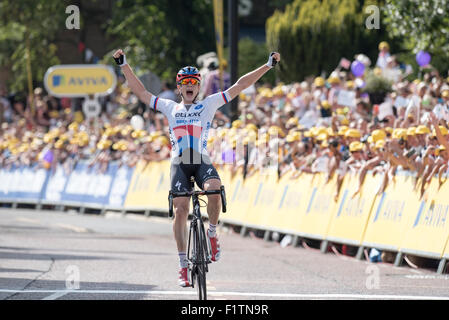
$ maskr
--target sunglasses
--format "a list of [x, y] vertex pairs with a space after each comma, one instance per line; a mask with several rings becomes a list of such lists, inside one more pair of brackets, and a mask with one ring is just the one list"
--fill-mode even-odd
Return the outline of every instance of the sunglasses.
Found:
[[192, 84], [193, 85], [199, 84], [199, 80], [192, 78], [188, 78], [186, 79], [181, 79], [183, 80], [179, 81], [179, 84], [184, 85]]

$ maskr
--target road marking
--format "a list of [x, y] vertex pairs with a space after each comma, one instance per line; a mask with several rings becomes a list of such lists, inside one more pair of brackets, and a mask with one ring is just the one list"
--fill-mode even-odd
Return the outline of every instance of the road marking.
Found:
[[[60, 228], [66, 229], [79, 233], [87, 233], [89, 230], [87, 228], [66, 224], [61, 223], [57, 223], [52, 225]], [[16, 218], [16, 222], [17, 221], [35, 224], [42, 225], [42, 224], [40, 221], [33, 219], [23, 217], [20, 217]]]
[[17, 220], [16, 221], [31, 223], [36, 224], [41, 224], [41, 222], [35, 219], [26, 218], [24, 217], [19, 217], [15, 219]]
[[128, 213], [125, 217], [128, 219], [140, 221], [147, 221], [149, 218], [147, 216], [140, 214], [133, 214]]
[[418, 270], [410, 269], [410, 271], [416, 274], [422, 274], [422, 272]]
[[104, 218], [122, 218], [123, 216], [123, 214], [122, 213], [112, 212], [106, 212], [104, 216]]
[[65, 224], [59, 223], [57, 224], [55, 224], [55, 226], [66, 229], [79, 233], [87, 233], [88, 231], [88, 229], [81, 227]]
[[65, 295], [70, 292], [56, 292], [51, 295], [44, 298], [41, 300], [55, 300]]
[[207, 288], [209, 290], [215, 291], [217, 290], [216, 287], [212, 286], [209, 280], [206, 280]]
[[165, 217], [151, 216], [149, 216], [148, 219], [148, 221], [153, 222], [155, 222], [167, 224], [172, 224], [173, 222], [172, 220]]
[[[263, 297], [282, 298], [286, 299], [291, 298], [316, 299], [366, 299], [370, 300], [383, 299], [414, 300], [449, 300], [449, 296], [425, 296], [403, 295], [386, 295], [344, 294], [305, 294], [283, 293], [263, 293], [241, 292], [209, 292], [209, 296], [216, 296], [220, 297], [227, 296], [256, 297]], [[196, 291], [159, 291], [137, 290], [47, 290], [43, 289], [39, 290], [34, 290], [0, 289], [0, 293], [54, 293], [47, 298], [54, 297], [58, 294], [64, 295], [69, 294], [135, 294], [158, 295], [196, 295]]]

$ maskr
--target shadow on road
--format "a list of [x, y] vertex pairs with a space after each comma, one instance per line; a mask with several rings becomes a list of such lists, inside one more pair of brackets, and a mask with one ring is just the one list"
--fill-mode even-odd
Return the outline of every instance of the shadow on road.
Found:
[[21, 260], [47, 260], [51, 259], [58, 260], [122, 260], [124, 259], [113, 257], [98, 256], [76, 255], [66, 254], [44, 253], [36, 253], [14, 252], [0, 251], [0, 259]]
[[[139, 300], [145, 297], [147, 291], [155, 290], [156, 285], [145, 285], [122, 282], [94, 282], [80, 281], [78, 290], [73, 290], [73, 293], [69, 293], [57, 299], [64, 300], [111, 300], [124, 299]], [[40, 300], [53, 294], [60, 291], [67, 290], [66, 281], [56, 280], [36, 280], [33, 285], [28, 287], [23, 291], [19, 290], [16, 292], [2, 292], [0, 287], [0, 300]], [[17, 283], [23, 283], [29, 281], [29, 279], [19, 278], [0, 278], [0, 283], [10, 282]]]
[[21, 269], [5, 268], [1, 268], [0, 266], [0, 273], [17, 273], [38, 272], [42, 272], [41, 270], [31, 269]]
[[[83, 248], [84, 249], [69, 249], [63, 248], [59, 249], [47, 248], [34, 248], [14, 247], [10, 247], [0, 246], [0, 258], [2, 258], [2, 250], [21, 251], [43, 251], [56, 252], [60, 251], [67, 252], [84, 252], [82, 253], [88, 252], [104, 254], [119, 254], [136, 255], [159, 256], [170, 256], [175, 254], [171, 252], [162, 252], [140, 251], [133, 251], [129, 250], [125, 251], [105, 250], [99, 250]], [[53, 257], [54, 255], [52, 252], [51, 256]], [[102, 257], [98, 259], [103, 259]], [[118, 259], [117, 257], [113, 259]]]

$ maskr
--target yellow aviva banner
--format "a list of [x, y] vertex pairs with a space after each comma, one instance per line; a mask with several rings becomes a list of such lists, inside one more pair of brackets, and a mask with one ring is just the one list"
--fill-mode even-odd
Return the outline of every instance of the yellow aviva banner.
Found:
[[280, 229], [285, 230], [291, 230], [295, 233], [303, 234], [307, 231], [302, 223], [302, 219], [305, 214], [313, 189], [311, 187], [314, 176], [310, 174], [302, 173], [299, 177], [295, 177], [293, 173], [286, 173], [281, 179], [279, 188], [281, 193], [277, 208], [277, 215], [270, 220]]
[[278, 216], [279, 210], [278, 211], [279, 196], [283, 193], [277, 181], [277, 172], [271, 172], [271, 173], [260, 175], [256, 187], [256, 194], [253, 202], [252, 202], [248, 212], [247, 220], [254, 225], [269, 229], [277, 225], [276, 221]]
[[153, 209], [168, 211], [168, 193], [170, 189], [170, 165], [168, 161], [164, 161], [162, 162], [154, 162], [150, 163], [140, 162], [137, 165], [130, 183], [129, 188], [125, 202], [124, 207], [128, 209], [138, 208]]
[[299, 212], [299, 220], [298, 229], [302, 235], [303, 234], [312, 238], [321, 239], [325, 239], [333, 213], [337, 204], [336, 197], [336, 177], [334, 176], [330, 181], [326, 181], [326, 177], [323, 173], [319, 173], [306, 177], [309, 175], [303, 175], [298, 178], [298, 188], [304, 188], [312, 190], [308, 195], [307, 204], [304, 211]]
[[[289, 172], [282, 176], [280, 180], [276, 181], [276, 175], [266, 177], [265, 180], [260, 181], [262, 185], [256, 205], [252, 209], [257, 211], [261, 214], [260, 221], [261, 225], [266, 229], [277, 230], [283, 232], [289, 232], [294, 233], [293, 223], [298, 215], [296, 211], [288, 209], [294, 208], [298, 210], [300, 209], [299, 203], [292, 201], [295, 198], [302, 197], [295, 192], [301, 193], [301, 188], [296, 188], [292, 186], [296, 184], [291, 178], [293, 173]], [[296, 195], [292, 197], [293, 193]]]
[[115, 88], [117, 81], [116, 76], [112, 68], [108, 66], [95, 64], [91, 65], [58, 65], [50, 67], [47, 71], [44, 77], [44, 85], [47, 91], [52, 95], [58, 97], [80, 97], [91, 94], [94, 95], [106, 95], [112, 93]]
[[363, 240], [363, 245], [367, 247], [375, 247], [386, 250], [399, 251], [405, 233], [408, 227], [412, 224], [415, 217], [417, 208], [419, 208], [421, 204], [419, 197], [415, 190], [412, 177], [405, 174], [396, 174], [395, 178], [389, 181], [386, 190], [375, 199], [372, 211]]
[[443, 257], [447, 259], [449, 259], [449, 237], [446, 241], [445, 249], [443, 253]]
[[[358, 190], [360, 175], [349, 173], [345, 176], [339, 193], [337, 194], [337, 176], [327, 181], [325, 173], [310, 174], [304, 173], [297, 176], [290, 171], [278, 180], [275, 172], [262, 173], [258, 172], [243, 179], [242, 168], [235, 169], [230, 166], [216, 166], [226, 191], [228, 212], [220, 214], [220, 221], [257, 228], [296, 234], [300, 236], [402, 252], [435, 258], [445, 257], [449, 260], [449, 200], [446, 196], [449, 192], [449, 181], [441, 182], [434, 178], [422, 198], [416, 190], [414, 177], [404, 172], [400, 172], [388, 182], [387, 188], [381, 192], [384, 175], [368, 173], [361, 189]], [[139, 162], [134, 171], [124, 205], [125, 209], [141, 209], [168, 210], [168, 192], [170, 188], [170, 161], [148, 163]]]
[[440, 186], [438, 178], [434, 178], [428, 188], [426, 193], [417, 206], [412, 210], [413, 218], [407, 226], [404, 232], [404, 238], [401, 244], [401, 252], [416, 254], [422, 256], [427, 256], [433, 258], [440, 258], [444, 252], [447, 240], [449, 236], [449, 199], [447, 196], [449, 193], [449, 185], [447, 180]]
[[361, 189], [359, 191], [359, 180], [360, 176], [352, 173], [347, 173], [345, 177], [341, 188], [339, 201], [336, 207], [326, 238], [331, 241], [340, 242], [356, 245], [360, 245], [363, 239], [363, 235], [373, 206], [374, 200], [382, 182], [383, 176], [379, 174], [375, 175], [367, 174]]
[[257, 189], [257, 184], [259, 180], [259, 175], [255, 174], [245, 179], [242, 176], [242, 171], [240, 168], [234, 176], [230, 176], [229, 185], [225, 185], [227, 204], [227, 212], [220, 215], [220, 220], [227, 222], [233, 222], [245, 224], [252, 222], [255, 222], [250, 219], [250, 209], [256, 195]]

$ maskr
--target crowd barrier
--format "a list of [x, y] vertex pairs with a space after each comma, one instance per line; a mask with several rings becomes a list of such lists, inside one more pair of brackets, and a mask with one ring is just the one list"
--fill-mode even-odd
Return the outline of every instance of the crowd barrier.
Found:
[[[421, 198], [417, 190], [416, 178], [406, 172], [398, 172], [382, 191], [383, 175], [368, 173], [359, 191], [359, 174], [347, 173], [338, 192], [336, 175], [328, 181], [326, 175], [321, 173], [313, 174], [302, 173], [298, 178], [289, 172], [278, 180], [276, 172], [268, 172], [252, 175], [243, 179], [242, 170], [232, 171], [230, 166], [224, 165], [217, 168], [226, 190], [228, 205], [228, 211], [219, 217], [222, 222], [249, 228], [294, 235], [300, 237], [320, 240], [324, 243], [335, 242], [360, 247], [359, 252], [365, 248], [374, 248], [397, 252], [400, 260], [403, 253], [442, 260], [437, 272], [441, 272], [449, 255], [449, 226], [447, 222], [449, 207], [449, 183], [441, 183], [434, 178]], [[170, 187], [169, 162], [160, 162], [136, 166], [124, 205], [125, 209], [148, 208], [167, 211], [167, 191]]]
[[116, 163], [111, 163], [105, 172], [101, 172], [96, 166], [89, 167], [88, 163], [80, 162], [71, 170], [59, 164], [53, 170], [47, 170], [36, 165], [31, 167], [15, 166], [0, 169], [0, 201], [4, 203], [33, 203], [39, 205], [51, 205], [99, 208], [123, 208], [128, 189], [134, 169], [124, 166], [120, 166]]
[[[359, 190], [359, 174], [346, 173], [338, 193], [336, 175], [328, 181], [326, 175], [321, 173], [313, 174], [302, 173], [298, 177], [289, 172], [278, 180], [276, 172], [267, 172], [250, 175], [244, 179], [241, 168], [234, 172], [229, 165], [216, 167], [226, 189], [228, 210], [219, 217], [222, 222], [241, 226], [244, 230], [250, 228], [321, 240], [323, 252], [329, 242], [359, 246], [358, 258], [364, 248], [374, 248], [396, 252], [398, 257], [395, 264], [399, 264], [404, 253], [440, 260], [439, 273], [443, 272], [449, 253], [449, 226], [447, 222], [449, 207], [449, 183], [433, 178], [422, 196], [419, 192], [416, 177], [406, 172], [398, 172], [382, 191], [383, 175], [368, 173]], [[167, 211], [170, 182], [170, 162], [164, 161], [149, 163], [138, 163], [134, 169], [112, 163], [103, 174], [95, 167], [90, 168], [87, 163], [81, 162], [70, 172], [60, 165], [53, 171], [40, 168], [14, 167], [0, 170], [0, 201], [87, 207], [106, 209], [113, 208], [123, 211]]]

